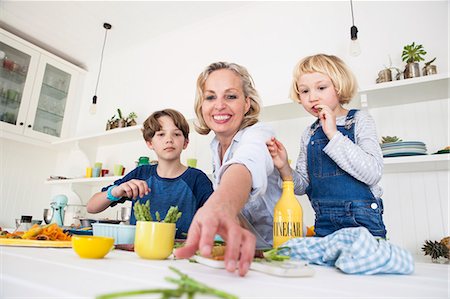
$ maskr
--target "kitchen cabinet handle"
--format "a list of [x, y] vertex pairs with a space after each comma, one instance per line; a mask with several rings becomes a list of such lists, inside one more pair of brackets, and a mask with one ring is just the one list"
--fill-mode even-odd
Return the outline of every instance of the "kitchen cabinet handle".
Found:
[[29, 125], [28, 124], [28, 128], [31, 128], [33, 126]]
[[20, 122], [19, 125], [22, 126], [25, 124], [22, 122]]

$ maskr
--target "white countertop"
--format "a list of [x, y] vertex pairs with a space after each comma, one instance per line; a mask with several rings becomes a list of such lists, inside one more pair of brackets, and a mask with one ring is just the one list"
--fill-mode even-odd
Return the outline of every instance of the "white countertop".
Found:
[[[282, 278], [251, 271], [243, 278], [224, 270], [211, 268], [184, 260], [174, 260], [154, 261], [141, 259], [133, 252], [114, 250], [103, 259], [96, 260], [79, 258], [71, 248], [37, 248], [0, 246], [0, 298], [92, 298], [96, 295], [118, 291], [158, 288], [177, 288], [174, 284], [165, 281], [164, 277], [179, 277], [167, 267], [172, 266], [195, 279], [212, 287], [227, 291], [242, 298], [401, 298], [449, 298], [449, 265], [416, 262], [415, 274], [410, 275], [378, 275], [366, 276], [345, 274], [334, 268], [313, 265], [315, 276], [305, 278]], [[135, 298], [150, 298], [147, 296], [135, 296]]]

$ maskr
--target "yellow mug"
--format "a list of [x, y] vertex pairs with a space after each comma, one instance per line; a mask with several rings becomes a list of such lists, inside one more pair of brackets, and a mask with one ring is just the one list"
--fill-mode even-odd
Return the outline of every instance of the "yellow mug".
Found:
[[176, 228], [175, 223], [170, 223], [147, 221], [137, 221], [135, 235], [134, 249], [138, 256], [145, 259], [165, 259], [171, 255], [173, 250], [175, 239], [175, 232]]
[[196, 168], [197, 166], [197, 159], [193, 158], [188, 158], [187, 160], [187, 164], [189, 167]]

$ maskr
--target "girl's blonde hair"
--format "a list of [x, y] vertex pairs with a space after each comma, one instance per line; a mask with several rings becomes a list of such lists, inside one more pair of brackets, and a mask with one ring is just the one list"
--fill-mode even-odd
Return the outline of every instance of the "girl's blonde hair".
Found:
[[337, 93], [341, 104], [348, 104], [357, 92], [357, 81], [354, 75], [342, 60], [335, 55], [317, 54], [310, 56], [304, 58], [298, 62], [294, 69], [292, 82], [290, 90], [290, 98], [295, 101], [301, 103], [297, 82], [302, 75], [310, 73], [318, 72], [328, 76], [331, 80]]
[[202, 104], [204, 100], [204, 89], [205, 83], [211, 73], [218, 70], [225, 69], [230, 70], [240, 77], [242, 84], [242, 88], [244, 95], [244, 97], [250, 99], [250, 107], [247, 113], [245, 114], [239, 130], [253, 125], [258, 122], [258, 118], [260, 111], [260, 97], [254, 86], [253, 80], [246, 68], [235, 63], [219, 62], [215, 62], [206, 67], [206, 68], [198, 77], [197, 81], [195, 103], [194, 107], [198, 123], [195, 124], [195, 129], [199, 134], [206, 135], [212, 130], [207, 125], [202, 115]]

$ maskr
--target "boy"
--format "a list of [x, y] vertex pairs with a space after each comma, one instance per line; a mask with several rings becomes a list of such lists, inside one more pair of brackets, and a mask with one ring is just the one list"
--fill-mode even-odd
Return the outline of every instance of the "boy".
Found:
[[[210, 196], [213, 191], [212, 183], [202, 171], [195, 168], [187, 167], [180, 162], [180, 154], [188, 145], [189, 125], [182, 114], [172, 109], [166, 109], [152, 113], [143, 124], [143, 137], [149, 149], [153, 150], [158, 158], [158, 165], [143, 165], [136, 168], [124, 177], [116, 181], [112, 185], [102, 188], [102, 191], [93, 195], [87, 205], [87, 212], [92, 213], [98, 213], [109, 207], [132, 199], [132, 207], [137, 199], [143, 204], [150, 199], [150, 213], [154, 219], [157, 210], [163, 220], [170, 206], [177, 206], [182, 215], [176, 224], [177, 228], [176, 238], [185, 238], [194, 215]], [[129, 224], [136, 224], [133, 207]]]

